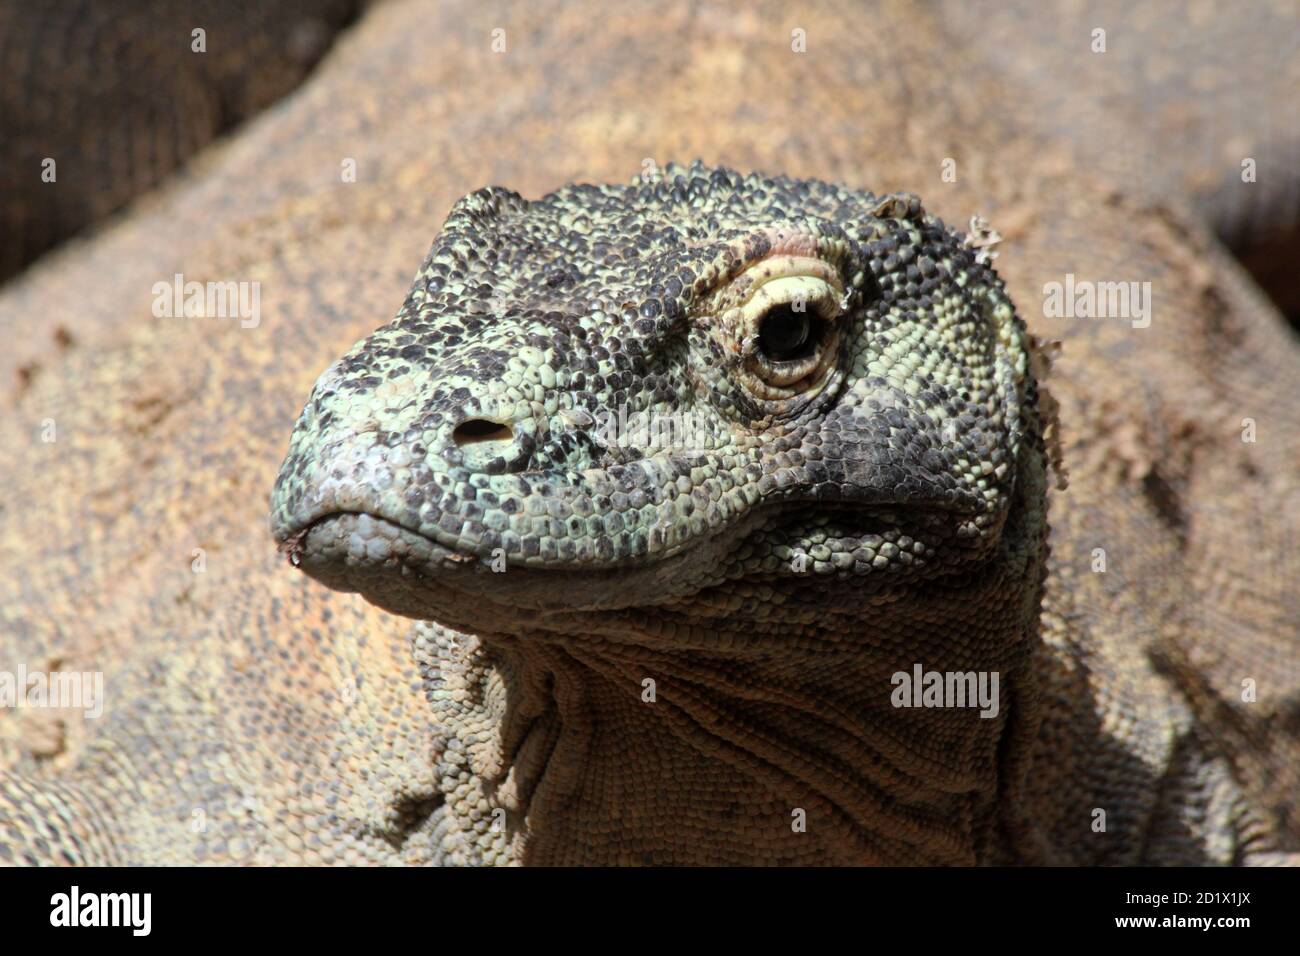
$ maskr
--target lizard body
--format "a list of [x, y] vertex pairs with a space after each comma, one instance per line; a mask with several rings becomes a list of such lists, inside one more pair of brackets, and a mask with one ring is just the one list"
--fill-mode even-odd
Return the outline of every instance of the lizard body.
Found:
[[[152, 862], [739, 862], [755, 860], [1128, 863], [1240, 862], [1295, 848], [1297, 434], [1292, 333], [1211, 235], [1194, 203], [1129, 180], [1106, 149], [1084, 164], [1029, 109], [990, 110], [1030, 95], [932, 8], [814, 9], [770, 36], [763, 17], [680, 7], [605, 23], [566, 9], [457, 11], [431, 59], [412, 23], [433, 7], [398, 2], [373, 9], [285, 110], [77, 256], [39, 268], [0, 296], [0, 329], [34, 320], [31, 350], [60, 322], [72, 339], [11, 397], [3, 444], [13, 501], [59, 501], [58, 509], [5, 508], [0, 651], [37, 668], [104, 668], [110, 697], [103, 723], [24, 711], [0, 715], [11, 774], [0, 788], [0, 860]], [[1018, 321], [982, 315], [978, 296], [891, 309], [889, 323], [921, 336], [898, 360], [895, 407], [772, 404], [766, 415], [805, 414], [798, 435], [755, 429], [748, 371], [707, 319], [750, 264], [746, 236], [821, 223], [842, 231], [796, 256], [837, 264], [813, 277], [854, 288], [838, 267], [881, 228], [917, 254], [883, 270], [906, 286], [923, 248], [939, 250], [991, 298], [1016, 303], [1034, 334], [1065, 341], [1050, 380], [1070, 490], [1045, 492], [1030, 347]], [[552, 494], [508, 483], [524, 463], [605, 476], [650, 475], [654, 459], [582, 442], [558, 381], [581, 361], [599, 408], [621, 401], [702, 412], [712, 455], [671, 502], [648, 495], [640, 521], [668, 517], [657, 545], [602, 504], [575, 537], [509, 535], [463, 507], [443, 508], [477, 537], [446, 529], [401, 540], [412, 567], [437, 584], [402, 588], [380, 523], [293, 528], [331, 453], [357, 467], [429, 413], [426, 465], [458, 487], [472, 481], [428, 462], [482, 470], [549, 528]], [[415, 623], [319, 585], [277, 560], [265, 536], [264, 505], [294, 412], [321, 370], [400, 302], [413, 264], [452, 201], [489, 178], [536, 196], [564, 181], [623, 179], [644, 152], [713, 156], [732, 167], [786, 171], [792, 178], [731, 178], [697, 208], [671, 169], [639, 187], [573, 187], [532, 205], [498, 190], [458, 205], [427, 268], [462, 260], [459, 295], [488, 313], [448, 342], [449, 290], [416, 286], [397, 321], [326, 378], [299, 430], [276, 505], [277, 527], [311, 574], [433, 623]], [[130, 321], [151, 281], [181, 269], [189, 276], [260, 279], [268, 320], [252, 331], [214, 322]], [[1152, 279], [1158, 305], [1149, 327], [1042, 315], [1042, 288], [1069, 273], [1093, 279]], [[998, 717], [891, 706], [890, 677], [910, 665], [1004, 673]], [[923, 409], [958, 401], [954, 375], [969, 375], [998, 469], [980, 512]], [[794, 454], [832, 424], [857, 437], [852, 510], [756, 508], [730, 469], [758, 465], [758, 496], [814, 502], [827, 477]], [[918, 570], [894, 572], [927, 597], [843, 587], [845, 554], [857, 570], [871, 512], [922, 547]], [[528, 456], [490, 454], [493, 439], [456, 446], [452, 413], [499, 426], [500, 406], [474, 405], [494, 381], [536, 426]], [[978, 209], [1004, 233], [999, 280], [930, 215], [962, 224]], [[690, 301], [656, 284], [729, 241], [741, 273], [720, 272]], [[705, 121], [699, 89], [742, 89], [767, 108]], [[880, 363], [865, 306], [848, 303], [858, 336], [837, 339], [837, 354]], [[388, 520], [405, 519], [348, 470], [334, 492]], [[648, 233], [610, 229], [599, 195], [632, 203]], [[986, 516], [967, 563], [949, 562], [960, 516]], [[309, 172], [356, 154], [360, 182], [325, 186]], [[869, 187], [924, 195], [925, 211], [879, 206]], [[481, 40], [504, 21], [517, 55], [488, 59]], [[904, 530], [948, 493], [957, 501], [925, 535]], [[338, 109], [340, 91], [381, 91], [385, 108]], [[1138, 144], [1121, 121], [1090, 124], [1097, 143]], [[568, 335], [566, 347], [537, 362], [527, 335]], [[891, 635], [924, 634], [924, 655], [889, 654]], [[936, 383], [925, 403], [909, 391], [912, 361]], [[904, 487], [927, 506], [914, 515], [881, 489]], [[804, 29], [815, 55], [792, 54], [787, 27]], [[494, 530], [508, 570], [483, 570]], [[375, 574], [347, 565], [354, 533]], [[590, 594], [537, 566], [544, 552]], [[549, 30], [579, 38], [546, 60]], [[868, 381], [840, 370], [838, 402]], [[1241, 442], [1242, 418], [1255, 419], [1268, 440]], [[792, 544], [808, 551], [810, 572], [785, 565]], [[607, 240], [578, 254], [568, 231]], [[37, 440], [44, 419], [59, 423], [58, 443]], [[584, 266], [574, 277], [554, 257], [563, 249]], [[961, 329], [962, 337], [927, 341], [923, 329]], [[957, 180], [935, 182], [946, 158], [956, 161]], [[796, 636], [799, 654], [777, 652], [781, 634]], [[1258, 682], [1258, 700], [1241, 700], [1242, 679]], [[510, 250], [502, 273], [481, 257]]]
[[312, 0], [267, 4], [153, 1], [134, 3], [127, 12], [107, 4], [15, 0], [0, 4], [0, 60], [5, 66], [0, 88], [0, 178], [9, 194], [0, 208], [0, 225], [7, 238], [0, 255], [0, 280], [8, 278], [45, 250], [110, 214], [163, 179], [229, 127], [262, 110], [297, 85], [356, 10], [347, 0]]

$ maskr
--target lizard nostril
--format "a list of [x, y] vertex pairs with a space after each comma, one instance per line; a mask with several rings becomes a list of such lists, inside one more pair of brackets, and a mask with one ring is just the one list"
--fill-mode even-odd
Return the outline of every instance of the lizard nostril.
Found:
[[513, 437], [513, 430], [510, 425], [484, 419], [469, 419], [458, 425], [454, 430], [452, 436], [453, 441], [459, 446], [481, 442], [492, 441], [510, 441]]

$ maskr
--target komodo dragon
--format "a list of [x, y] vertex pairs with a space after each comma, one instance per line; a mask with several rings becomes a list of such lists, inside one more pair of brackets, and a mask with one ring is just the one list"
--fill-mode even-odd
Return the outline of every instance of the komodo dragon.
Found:
[[[1201, 863], [1274, 861], [1297, 849], [1298, 352], [1281, 318], [1212, 237], [1233, 190], [1195, 191], [1225, 160], [1211, 149], [1178, 151], [1152, 182], [1128, 174], [1159, 153], [1122, 115], [1079, 109], [1082, 128], [1062, 134], [1059, 111], [1111, 96], [1135, 45], [1168, 52], [1164, 74], [1199, 79], [1226, 13], [1164, 33], [1110, 8], [1062, 20], [1063, 44], [985, 49], [957, 12], [910, 6], [726, 13], [683, 5], [606, 21], [562, 5], [519, 12], [406, 2], [375, 8], [293, 99], [149, 209], [0, 296], [0, 331], [32, 316], [34, 349], [62, 326], [65, 345], [14, 395], [0, 443], [7, 450], [0, 659], [50, 671], [107, 670], [106, 718], [99, 722], [21, 709], [5, 718], [16, 771], [0, 782], [0, 860], [19, 862], [677, 862]], [[261, 281], [266, 314], [259, 326], [150, 319], [140, 290], [177, 268], [194, 277]], [[913, 668], [999, 675], [996, 708], [894, 707], [895, 673]], [[1080, 281], [1151, 281], [1148, 317], [1070, 318], [1045, 307], [1045, 286]], [[1290, 148], [1284, 108], [1270, 98], [1231, 128], [1252, 154]], [[1183, 143], [1225, 140], [1210, 75], [1199, 98], [1170, 102]], [[298, 424], [273, 500], [273, 529], [299, 568], [393, 610], [320, 586], [276, 557], [265, 529], [265, 503], [294, 413], [326, 365]], [[395, 306], [455, 189], [461, 195], [396, 320], [329, 365]], [[670, 422], [668, 445], [609, 432], [620, 406]], [[1097, 89], [1024, 82], [1073, 56], [1096, 66]], [[1261, 8], [1241, 49], [1268, 50], [1295, 7]], [[639, 168], [635, 186], [569, 186], [531, 203], [504, 189], [470, 192], [487, 177], [534, 195], [565, 181], [625, 179]], [[335, 186], [297, 172], [351, 158], [369, 174]], [[1238, 56], [1266, 95], [1293, 64]], [[1093, 16], [1106, 20], [1114, 67], [1086, 59]], [[676, 167], [642, 159], [668, 151], [715, 157], [727, 166]], [[1284, 198], [1293, 181], [1274, 164], [1260, 191]], [[1064, 342], [1051, 372], [1030, 335]], [[216, 202], [241, 183], [254, 192], [248, 204]], [[382, 90], [383, 110], [341, 93]], [[498, 27], [514, 53], [489, 52]], [[437, 14], [441, 57], [427, 56]]]

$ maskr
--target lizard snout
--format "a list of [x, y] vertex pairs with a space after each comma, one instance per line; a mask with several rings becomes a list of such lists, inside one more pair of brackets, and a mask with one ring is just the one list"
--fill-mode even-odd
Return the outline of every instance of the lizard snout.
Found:
[[448, 440], [444, 449], [446, 458], [451, 462], [460, 464], [470, 471], [491, 474], [517, 473], [527, 470], [532, 464], [537, 445], [538, 424], [533, 416], [497, 415], [489, 416], [463, 416], [450, 431]]

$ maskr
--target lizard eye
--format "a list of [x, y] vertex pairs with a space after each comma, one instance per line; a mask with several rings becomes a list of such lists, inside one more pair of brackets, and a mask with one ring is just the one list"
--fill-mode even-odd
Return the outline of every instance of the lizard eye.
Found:
[[751, 387], [764, 399], [788, 397], [814, 387], [833, 358], [838, 319], [842, 310], [842, 298], [839, 291], [822, 278], [805, 275], [776, 277], [763, 283], [741, 309], [747, 342], [748, 369], [752, 374]]
[[789, 361], [802, 357], [812, 351], [816, 344], [816, 333], [811, 316], [805, 311], [799, 313], [792, 304], [782, 304], [771, 308], [760, 318], [758, 332], [758, 347], [770, 361]]

